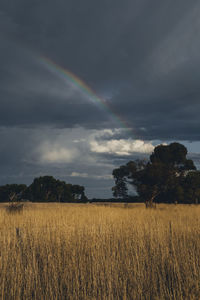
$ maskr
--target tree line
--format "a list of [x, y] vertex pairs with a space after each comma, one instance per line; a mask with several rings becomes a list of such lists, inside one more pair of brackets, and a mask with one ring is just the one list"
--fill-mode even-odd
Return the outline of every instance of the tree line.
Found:
[[[172, 143], [168, 145], [160, 145], [156, 147], [148, 160], [141, 160], [129, 161], [127, 164], [113, 170], [113, 177], [116, 185], [112, 188], [114, 198], [109, 199], [95, 199], [89, 201], [91, 202], [145, 202], [147, 206], [152, 206], [156, 203], [200, 203], [200, 171], [197, 170], [192, 160], [187, 158], [187, 148], [183, 145], [179, 143]], [[28, 186], [24, 184], [8, 184], [0, 187], [0, 202], [17, 201], [24, 201], [28, 200], [32, 202], [88, 202], [85, 192], [85, 188], [80, 185], [73, 185], [56, 179], [52, 176], [42, 176], [37, 178]], [[130, 191], [134, 189], [136, 195], [132, 196]]]
[[24, 184], [7, 184], [3, 186], [0, 186], [0, 202], [17, 201], [21, 201], [42, 202], [87, 202], [87, 198], [85, 194], [85, 187], [78, 185], [67, 184], [66, 182], [55, 179], [53, 176], [42, 176], [34, 179], [33, 183], [28, 186]]
[[131, 199], [130, 194], [130, 187], [135, 189], [135, 191], [141, 200], [146, 203], [146, 206], [153, 206], [154, 203], [200, 203], [200, 172], [196, 168], [193, 161], [187, 158], [187, 148], [183, 145], [179, 143], [172, 143], [169, 145], [160, 145], [155, 148], [148, 161], [143, 160], [129, 161], [127, 164], [113, 170], [113, 176], [115, 181], [115, 185], [112, 189], [114, 197], [123, 199], [128, 202]]

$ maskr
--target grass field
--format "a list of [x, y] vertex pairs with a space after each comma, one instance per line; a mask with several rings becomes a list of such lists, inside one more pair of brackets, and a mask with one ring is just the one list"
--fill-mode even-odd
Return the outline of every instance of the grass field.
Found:
[[0, 299], [111, 299], [115, 300], [120, 299], [200, 299], [200, 206], [170, 205], [160, 205], [155, 209], [145, 209], [142, 204], [131, 205], [127, 208], [122, 204], [116, 204], [106, 206], [90, 204], [81, 205], [77, 204], [53, 204], [26, 204], [23, 214], [7, 214], [4, 205], [0, 205]]

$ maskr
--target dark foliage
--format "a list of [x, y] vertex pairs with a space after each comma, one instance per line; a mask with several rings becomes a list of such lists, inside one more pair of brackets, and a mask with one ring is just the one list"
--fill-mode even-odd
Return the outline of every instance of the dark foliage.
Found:
[[7, 184], [3, 186], [0, 186], [0, 202], [4, 202], [13, 201], [11, 200], [17, 201], [21, 199], [23, 195], [27, 188], [28, 187], [24, 184]]
[[186, 147], [178, 143], [173, 143], [169, 145], [160, 145], [156, 147], [150, 157], [150, 161], [129, 161], [126, 165], [114, 170], [113, 174], [116, 186], [112, 188], [114, 197], [122, 197], [126, 200], [128, 193], [128, 185], [133, 185], [138, 195], [138, 196], [146, 202], [147, 206], [152, 206], [152, 202], [177, 203], [200, 203], [200, 172], [196, 170], [196, 168], [192, 160], [187, 159], [187, 151]]
[[[84, 186], [68, 184], [63, 181], [57, 180], [51, 176], [42, 176], [44, 177], [35, 178], [33, 182], [30, 186], [13, 184], [9, 185], [1, 186], [0, 189], [0, 202], [26, 201], [28, 200], [34, 202], [87, 202], [87, 198], [84, 192]], [[12, 198], [14, 194], [14, 199]]]

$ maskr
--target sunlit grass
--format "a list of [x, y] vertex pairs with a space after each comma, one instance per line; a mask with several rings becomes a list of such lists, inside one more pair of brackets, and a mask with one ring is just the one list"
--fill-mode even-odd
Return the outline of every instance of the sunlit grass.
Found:
[[26, 204], [22, 214], [8, 214], [2, 204], [0, 211], [0, 285], [1, 299], [124, 299], [200, 299], [200, 207], [196, 206], [173, 205], [169, 206], [161, 205], [155, 210], [145, 209], [143, 205], [131, 205], [127, 208], [120, 204], [107, 206], [90, 204], [86, 205], [58, 204]]

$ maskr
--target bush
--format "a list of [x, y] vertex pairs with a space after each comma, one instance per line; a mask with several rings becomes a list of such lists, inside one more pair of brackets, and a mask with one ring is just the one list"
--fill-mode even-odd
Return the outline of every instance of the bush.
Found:
[[13, 202], [9, 204], [6, 208], [7, 212], [10, 213], [21, 213], [23, 212], [24, 204], [22, 203], [17, 202]]

